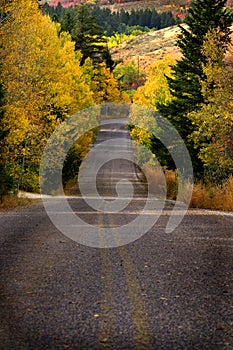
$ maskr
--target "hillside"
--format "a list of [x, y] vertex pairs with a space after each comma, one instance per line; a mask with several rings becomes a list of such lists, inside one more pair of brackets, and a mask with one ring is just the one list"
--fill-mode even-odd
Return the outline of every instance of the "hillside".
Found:
[[76, 0], [47, 0], [48, 4], [51, 6], [52, 6], [56, 7], [58, 5], [59, 1], [63, 7], [66, 8], [76, 5], [81, 4], [79, 3], [84, 2], [86, 1]]
[[179, 49], [176, 46], [176, 42], [177, 36], [180, 31], [178, 26], [171, 27], [148, 33], [140, 35], [132, 39], [128, 40], [117, 46], [111, 49], [111, 54], [114, 60], [116, 61], [121, 59], [125, 62], [134, 61], [138, 64], [139, 62], [140, 68], [144, 69], [154, 61], [163, 58], [166, 54], [170, 54], [176, 57], [180, 55]]
[[[98, 3], [101, 6], [110, 8], [113, 11], [119, 11], [122, 7], [126, 10], [131, 11], [133, 7], [134, 9], [141, 8], [139, 9], [151, 8], [160, 8], [166, 5], [171, 5], [174, 7], [178, 7], [187, 5], [191, 1], [189, 0], [176, 0], [172, 1], [170, 0], [140, 0], [134, 1], [124, 2], [124, 0], [118, 0], [114, 1], [110, 0], [99, 0]], [[47, 0], [48, 3], [52, 6], [56, 6], [60, 2], [63, 7], [68, 7], [76, 5], [82, 3], [95, 3], [95, 1], [89, 0]]]
[[[171, 10], [175, 13], [177, 9], [179, 13], [181, 11], [190, 4], [191, 0], [140, 0], [134, 1], [124, 2], [124, 0], [99, 0], [97, 4], [101, 7], [106, 7], [113, 11], [117, 12], [123, 9], [130, 12], [133, 9], [144, 9], [148, 8], [152, 9], [154, 8], [157, 10]], [[56, 6], [60, 2], [63, 7], [65, 8], [83, 3], [97, 3], [93, 0], [47, 0], [48, 4], [52, 6]], [[233, 0], [227, 0], [227, 6], [232, 7], [233, 5]]]
[[142, 1], [136, 1], [126, 2], [120, 1], [113, 4], [103, 4], [99, 6], [103, 8], [108, 8], [113, 12], [119, 12], [122, 8], [126, 11], [131, 12], [131, 9], [136, 10], [155, 9], [158, 11], [167, 11], [171, 10], [173, 12], [179, 10], [181, 9], [179, 8], [186, 8], [190, 2], [190, 0], [177, 0], [173, 1], [169, 0], [144, 0], [146, 1], [140, 0]]
[[[110, 50], [112, 56], [115, 61], [122, 60], [126, 63], [130, 61], [134, 61], [139, 65], [141, 69], [144, 69], [154, 62], [156, 60], [162, 59], [165, 55], [169, 54], [173, 56], [178, 58], [180, 55], [179, 49], [176, 45], [177, 36], [180, 31], [178, 26], [171, 27], [148, 33], [140, 35], [132, 39], [126, 41]], [[233, 34], [232, 37], [232, 44], [229, 48], [229, 52], [232, 52], [227, 54], [227, 59], [231, 56], [232, 58], [233, 44]], [[233, 25], [231, 29], [233, 32]]]

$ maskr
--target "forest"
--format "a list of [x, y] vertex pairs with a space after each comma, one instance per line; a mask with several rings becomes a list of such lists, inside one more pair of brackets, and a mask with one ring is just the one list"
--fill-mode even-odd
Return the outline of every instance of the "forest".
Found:
[[[2, 0], [0, 7], [0, 43], [1, 49], [0, 64], [0, 146], [1, 150], [0, 171], [0, 196], [2, 202], [8, 193], [16, 194], [20, 190], [39, 193], [39, 168], [41, 156], [48, 139], [59, 124], [74, 113], [88, 107], [108, 102], [133, 102], [140, 105], [146, 106], [165, 117], [175, 126], [185, 142], [192, 160], [195, 179], [194, 195], [192, 205], [213, 207], [220, 197], [215, 197], [215, 192], [224, 199], [226, 209], [233, 210], [233, 69], [232, 46], [230, 46], [230, 27], [233, 21], [233, 12], [226, 8], [224, 0], [194, 0], [191, 4], [184, 21], [188, 27], [182, 27], [177, 43], [182, 55], [178, 60], [168, 56], [161, 60], [154, 62], [146, 72], [140, 71], [134, 63], [114, 62], [111, 57], [109, 46], [110, 38], [119, 35], [136, 35], [145, 31], [155, 30], [178, 23], [170, 13], [159, 13], [150, 10], [114, 13], [94, 6], [81, 5], [66, 9], [60, 7], [39, 6], [36, 0]], [[155, 155], [166, 172], [177, 173], [169, 152], [153, 135], [143, 131], [143, 122], [140, 128], [135, 128], [133, 121], [141, 117], [136, 115], [132, 115], [130, 127], [132, 138], [148, 147]], [[64, 186], [77, 175], [77, 170], [95, 137], [95, 130], [91, 130], [77, 140], [68, 153], [63, 171]], [[228, 60], [224, 59], [228, 50]]]
[[[96, 23], [101, 26], [106, 36], [111, 36], [117, 33], [121, 33], [128, 34], [132, 31], [132, 27], [136, 27], [142, 31], [146, 31], [150, 29], [159, 29], [171, 26], [176, 24], [180, 22], [179, 18], [174, 18], [171, 12], [172, 11], [168, 11], [159, 13], [154, 9], [136, 10], [133, 9], [130, 13], [123, 9], [119, 12], [112, 12], [107, 8], [103, 9], [95, 5], [86, 5], [91, 9], [91, 13], [95, 18]], [[49, 15], [54, 21], [62, 23], [67, 21], [67, 19], [74, 18], [75, 16], [76, 7], [71, 7], [67, 9], [63, 8], [59, 2], [56, 8], [45, 4], [43, 10], [44, 13]]]

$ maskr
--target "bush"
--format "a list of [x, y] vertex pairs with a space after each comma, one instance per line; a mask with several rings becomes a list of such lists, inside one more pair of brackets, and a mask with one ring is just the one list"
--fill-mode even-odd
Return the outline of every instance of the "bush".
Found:
[[39, 177], [37, 172], [32, 170], [32, 169], [29, 168], [25, 170], [22, 176], [20, 187], [22, 189], [25, 191], [35, 193], [39, 193], [40, 191]]

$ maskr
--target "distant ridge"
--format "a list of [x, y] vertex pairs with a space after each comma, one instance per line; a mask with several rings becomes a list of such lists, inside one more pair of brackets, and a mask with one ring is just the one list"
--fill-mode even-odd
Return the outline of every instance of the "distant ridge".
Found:
[[[189, 4], [191, 0], [174, 0], [176, 1], [168, 0], [134, 0], [130, 1], [122, 0], [99, 0], [98, 5], [110, 8], [112, 10], [117, 11], [123, 8], [131, 10], [133, 8], [157, 8], [162, 7], [167, 5], [169, 6], [170, 5], [174, 6], [174, 2], [175, 3], [175, 7], [185, 6]], [[63, 7], [65, 8], [80, 4], [81, 3], [94, 3], [94, 0], [47, 0], [48, 4], [55, 7], [57, 6], [59, 2], [60, 2]]]
[[59, 2], [61, 3], [62, 7], [67, 8], [72, 6], [77, 5], [83, 2], [85, 3], [87, 1], [83, 0], [85, 1], [79, 0], [59, 0], [61, 1], [57, 0], [51, 0], [47, 1], [49, 5], [55, 7], [57, 6]]
[[[136, 7], [147, 8], [157, 8], [167, 6], [171, 6], [176, 8], [189, 6], [188, 5], [190, 4], [191, 0], [135, 0], [130, 1], [120, 0], [99, 0], [98, 4], [104, 6], [109, 7], [111, 10], [116, 11], [120, 10], [122, 8], [129, 9], [129, 10]], [[96, 1], [92, 0], [47, 0], [48, 4], [55, 7], [57, 6], [59, 2], [60, 2], [63, 7], [66, 8], [77, 5], [81, 3], [93, 3]], [[227, 0], [226, 2], [226, 6], [231, 7], [233, 6], [233, 0]]]
[[[111, 55], [114, 61], [123, 61], [124, 63], [128, 63], [132, 61], [140, 67], [140, 68], [145, 70], [148, 67], [155, 61], [163, 59], [166, 55], [170, 55], [178, 59], [181, 55], [180, 51], [177, 45], [177, 37], [180, 32], [180, 28], [178, 26], [174, 26], [139, 35], [120, 44], [110, 49]], [[226, 61], [233, 67], [232, 57], [233, 47], [233, 34], [231, 36], [231, 43], [228, 48], [226, 55]], [[232, 25], [231, 30], [232, 34], [233, 32], [233, 27]], [[187, 26], [183, 24], [184, 28]]]

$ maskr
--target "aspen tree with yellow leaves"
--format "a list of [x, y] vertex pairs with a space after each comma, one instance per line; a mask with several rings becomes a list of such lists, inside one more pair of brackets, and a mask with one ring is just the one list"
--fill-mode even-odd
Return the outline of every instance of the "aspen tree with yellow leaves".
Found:
[[93, 97], [96, 104], [100, 104], [110, 102], [130, 102], [130, 98], [128, 96], [125, 92], [121, 92], [118, 88], [118, 84], [114, 76], [113, 72], [111, 72], [104, 62], [100, 63], [98, 66], [94, 66], [90, 58], [88, 58], [85, 62], [83, 66], [86, 76], [87, 82], [90, 86], [93, 93]]
[[86, 82], [86, 77], [80, 65], [80, 55], [74, 51], [74, 44], [67, 33], [61, 33], [58, 38], [58, 25], [52, 22], [48, 16], [43, 15], [38, 7], [37, 1], [29, 0], [10, 1], [12, 2], [2, 2], [0, 6], [1, 16], [0, 39], [2, 68], [1, 77], [1, 83], [5, 91], [3, 126], [7, 134], [5, 141], [7, 145], [7, 153], [5, 157], [11, 166], [11, 172], [18, 187], [22, 184], [24, 188], [33, 191], [38, 190], [38, 171], [41, 154], [48, 138], [58, 124], [63, 120], [76, 111], [89, 106], [93, 104], [92, 93]]
[[148, 69], [147, 77], [146, 81], [144, 85], [138, 88], [134, 96], [134, 102], [141, 105], [145, 105], [155, 110], [157, 110], [156, 104], [161, 103], [166, 103], [171, 100], [171, 95], [169, 90], [167, 81], [166, 76], [171, 76], [171, 66], [175, 65], [175, 60], [172, 56], [168, 55], [161, 60], [155, 61]]
[[132, 109], [131, 118], [131, 123], [139, 126], [137, 127], [131, 127], [131, 137], [139, 143], [142, 144], [152, 151], [160, 161], [163, 166], [166, 167], [170, 161], [170, 157], [166, 154], [164, 145], [151, 134], [143, 128], [145, 124], [150, 127], [150, 129], [156, 136], [156, 120], [151, 115], [153, 111], [157, 112], [157, 104], [160, 103], [167, 104], [172, 98], [168, 85], [166, 77], [171, 75], [171, 66], [175, 64], [175, 60], [172, 56], [168, 55], [162, 59], [154, 62], [148, 69], [146, 81], [144, 85], [138, 88], [134, 96], [133, 102], [138, 105], [149, 107], [144, 109], [142, 118], [142, 110], [136, 107]]

